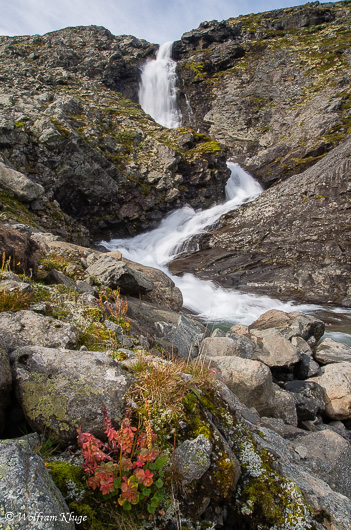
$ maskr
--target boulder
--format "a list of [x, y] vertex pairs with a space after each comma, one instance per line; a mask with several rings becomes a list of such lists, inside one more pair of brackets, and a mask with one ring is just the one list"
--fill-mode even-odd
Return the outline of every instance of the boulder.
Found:
[[37, 453], [36, 449], [40, 444], [40, 437], [36, 434], [32, 434], [16, 439], [0, 440], [0, 528], [12, 529], [31, 530], [35, 529], [42, 530], [72, 530], [76, 528], [74, 523], [69, 516], [69, 510], [60, 492], [56, 486], [42, 459]]
[[22, 282], [19, 277], [17, 281], [17, 279], [13, 280], [5, 280], [0, 282], [0, 291], [17, 292], [26, 295], [30, 295], [33, 291], [31, 284], [24, 282]]
[[254, 358], [264, 363], [270, 367], [289, 367], [299, 362], [300, 360], [300, 356], [297, 350], [288, 339], [283, 336], [277, 329], [251, 329], [251, 338], [256, 342], [257, 346], [255, 353]]
[[220, 336], [213, 337], [213, 336], [205, 338], [201, 343], [199, 351], [199, 354], [205, 357], [235, 356], [249, 359], [253, 357], [254, 344], [247, 337], [236, 336], [233, 332], [230, 336], [218, 337]]
[[201, 433], [197, 438], [182, 442], [176, 449], [174, 455], [175, 466], [178, 473], [180, 474], [183, 485], [187, 485], [195, 480], [199, 480], [208, 470], [211, 464], [212, 443]]
[[346, 420], [351, 418], [351, 364], [348, 362], [337, 363], [329, 364], [321, 368], [319, 375], [309, 379], [308, 381], [312, 381], [317, 383], [325, 390], [327, 398], [326, 401], [326, 413], [330, 419], [337, 420]]
[[248, 407], [254, 407], [260, 414], [271, 415], [274, 410], [274, 391], [271, 371], [266, 365], [261, 362], [232, 356], [223, 356], [221, 357], [211, 357], [211, 367], [216, 370], [218, 378], [227, 385], [230, 390]]
[[324, 333], [325, 327], [324, 323], [320, 320], [312, 316], [297, 312], [286, 313], [279, 310], [269, 310], [258, 318], [258, 319], [249, 326], [249, 331], [256, 330], [265, 330], [273, 328], [280, 331], [287, 339], [291, 339], [293, 337], [301, 337], [306, 341], [312, 337], [317, 341], [321, 338]]
[[300, 356], [300, 362], [295, 365], [294, 370], [294, 374], [297, 379], [306, 379], [313, 376], [318, 374], [320, 367], [318, 363], [313, 359], [313, 353], [309, 345], [305, 340], [300, 337], [292, 337], [291, 340], [292, 345], [296, 348]]
[[296, 403], [293, 395], [291, 395], [287, 390], [281, 389], [278, 385], [274, 385], [274, 410], [273, 414], [274, 418], [281, 419], [287, 424], [292, 426], [297, 427], [298, 423], [298, 418], [296, 408]]
[[287, 424], [283, 419], [274, 417], [275, 418], [269, 417], [264, 417], [264, 416], [260, 418], [260, 425], [264, 426], [271, 430], [272, 430], [281, 436], [285, 439], [290, 439], [288, 440], [294, 439], [299, 436], [307, 435], [306, 431], [290, 424]]
[[[180, 290], [174, 283], [169, 276], [162, 271], [153, 267], [146, 266], [126, 259], [122, 259], [133, 271], [137, 271], [150, 280], [153, 284], [153, 289], [149, 292], [143, 295], [143, 299], [163, 308], [178, 311], [183, 307], [183, 297]], [[110, 255], [113, 253], [107, 253]]]
[[199, 347], [205, 335], [205, 328], [200, 324], [181, 315], [175, 325], [167, 322], [156, 322], [155, 327], [156, 327], [157, 335], [160, 336], [175, 347], [176, 351], [181, 358], [194, 358], [198, 356], [199, 352]]
[[46, 434], [63, 443], [71, 441], [76, 439], [78, 427], [99, 437], [103, 436], [104, 430], [103, 417], [101, 413], [101, 408], [104, 403], [111, 417], [112, 423], [118, 425], [124, 414], [126, 394], [130, 387], [133, 378], [122, 370], [117, 362], [104, 353], [28, 346], [15, 350], [10, 356], [16, 394], [30, 426], [35, 430]]
[[295, 400], [297, 413], [299, 420], [314, 420], [318, 414], [322, 414], [324, 412], [326, 404], [326, 397], [324, 389], [318, 384], [310, 380], [308, 381], [292, 381], [285, 383], [284, 387]]
[[312, 472], [328, 484], [334, 490], [350, 498], [351, 498], [351, 469], [350, 465], [351, 457], [351, 445], [341, 436], [331, 430], [324, 430], [298, 438], [293, 442], [295, 449], [304, 460]]
[[152, 290], [154, 286], [152, 282], [141, 273], [135, 270], [133, 270], [126, 264], [121, 261], [118, 261], [111, 256], [101, 255], [86, 270], [86, 274], [103, 285], [112, 289], [120, 288], [122, 294], [126, 294], [135, 295], [144, 294]]
[[[290, 486], [295, 488], [295, 493], [297, 493], [295, 483], [300, 488], [306, 500], [321, 523], [317, 528], [321, 530], [325, 528], [332, 530], [349, 530], [351, 517], [351, 502], [349, 498], [333, 490], [324, 479], [320, 478], [306, 460], [306, 450], [304, 446], [302, 449], [302, 457], [296, 450], [296, 445], [292, 445], [291, 439], [285, 440], [277, 433], [260, 425], [259, 433], [253, 435], [257, 446], [268, 451], [274, 455], [275, 467], [281, 476], [283, 476], [290, 482]], [[310, 451], [324, 451], [321, 447], [316, 448], [314, 446]], [[303, 515], [300, 521], [305, 526], [306, 521]], [[301, 445], [302, 437], [300, 437], [298, 445]]]
[[0, 228], [0, 259], [4, 259], [9, 262], [11, 269], [22, 273], [24, 272], [28, 274], [32, 273], [35, 275], [37, 271], [40, 257], [40, 250], [38, 244], [31, 238], [31, 234], [25, 234], [6, 226], [1, 225]]
[[12, 386], [12, 380], [11, 369], [9, 361], [8, 354], [5, 348], [0, 343], [0, 432], [2, 432], [4, 428], [4, 413], [6, 408], [10, 401], [10, 394]]
[[330, 338], [325, 338], [318, 346], [316, 349], [315, 358], [319, 363], [323, 365], [331, 363], [351, 362], [351, 348], [341, 343], [337, 342]]
[[57, 320], [51, 317], [43, 316], [33, 311], [27, 310], [22, 310], [15, 313], [9, 312], [0, 313], [0, 339], [4, 340], [11, 351], [19, 347], [29, 345], [35, 345], [56, 348], [58, 347], [71, 348], [76, 346], [78, 339], [78, 333], [76, 328], [71, 324]]
[[23, 174], [5, 165], [4, 163], [0, 162], [0, 187], [1, 187], [12, 192], [18, 200], [29, 203], [41, 197], [44, 193], [44, 188], [39, 184], [35, 183]]
[[52, 269], [45, 277], [45, 283], [49, 284], [50, 286], [51, 284], [58, 285], [63, 285], [66, 287], [73, 289], [75, 288], [75, 282], [71, 278], [60, 271], [56, 270], [57, 269]]

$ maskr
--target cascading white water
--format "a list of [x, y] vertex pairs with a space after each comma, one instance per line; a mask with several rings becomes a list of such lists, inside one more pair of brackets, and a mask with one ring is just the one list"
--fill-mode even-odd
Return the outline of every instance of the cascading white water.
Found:
[[139, 91], [139, 102], [144, 111], [152, 117], [158, 123], [168, 128], [175, 128], [180, 126], [181, 122], [181, 115], [177, 107], [176, 80], [176, 62], [171, 59], [171, 55], [173, 42], [169, 41], [161, 45], [156, 56], [156, 60], [152, 60], [146, 63], [142, 71], [141, 85]]
[[235, 290], [218, 287], [211, 281], [204, 281], [188, 273], [180, 277], [171, 275], [166, 265], [178, 255], [183, 246], [184, 242], [196, 234], [203, 233], [207, 227], [212, 225], [224, 214], [255, 198], [262, 190], [261, 186], [247, 173], [235, 163], [227, 163], [231, 171], [231, 176], [226, 186], [227, 201], [206, 210], [195, 212], [191, 207], [187, 206], [175, 211], [167, 216], [156, 229], [129, 239], [115, 239], [101, 244], [109, 250], [120, 250], [125, 258], [161, 269], [169, 275], [182, 292], [185, 307], [197, 313], [203, 318], [209, 321], [216, 321], [239, 322], [245, 324], [249, 324], [261, 314], [269, 309], [280, 309], [285, 311], [304, 310], [309, 306], [294, 306], [290, 303], [284, 303], [265, 296], [258, 296], [242, 293]]

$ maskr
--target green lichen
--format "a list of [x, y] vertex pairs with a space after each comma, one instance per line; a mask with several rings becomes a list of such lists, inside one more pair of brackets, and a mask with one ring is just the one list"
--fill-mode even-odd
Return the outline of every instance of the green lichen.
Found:
[[236, 509], [239, 515], [246, 523], [246, 528], [256, 530], [258, 523], [263, 530], [267, 530], [271, 528], [285, 530], [313, 530], [313, 514], [302, 493], [295, 483], [280, 476], [272, 467], [273, 457], [267, 450], [258, 449], [252, 438], [251, 433], [245, 432], [245, 428], [237, 432], [235, 442], [238, 449], [237, 455], [245, 472], [240, 478], [236, 496]]
[[0, 479], [2, 479], [6, 477], [10, 470], [10, 467], [6, 464], [0, 464]]
[[[78, 398], [81, 396], [87, 399], [94, 399], [103, 392], [86, 383], [81, 379], [76, 377], [58, 378], [52, 379], [43, 374], [33, 373], [30, 380], [23, 383], [23, 395], [22, 399], [24, 412], [33, 424], [45, 425], [48, 432], [54, 437], [60, 432], [64, 437], [74, 426], [70, 417], [69, 398], [63, 394], [62, 388], [67, 386], [72, 394]], [[80, 426], [78, 420], [74, 422], [77, 429]], [[19, 357], [18, 362], [22, 362]], [[24, 357], [23, 362], [27, 362]]]
[[[35, 421], [42, 420], [48, 427], [52, 421], [60, 424], [60, 430], [68, 430], [68, 398], [61, 394], [58, 400], [59, 393], [56, 387], [61, 381], [56, 379], [49, 379], [42, 374], [32, 374], [31, 380], [26, 381], [23, 385], [23, 408], [27, 417], [31, 418]], [[21, 364], [21, 358], [17, 361]]]

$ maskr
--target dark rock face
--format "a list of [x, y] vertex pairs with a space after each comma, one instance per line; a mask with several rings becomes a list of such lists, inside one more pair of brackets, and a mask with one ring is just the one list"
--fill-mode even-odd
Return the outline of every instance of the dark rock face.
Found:
[[166, 212], [187, 202], [196, 208], [205, 207], [222, 198], [224, 185], [229, 175], [225, 162], [225, 149], [204, 135], [189, 133], [189, 129], [169, 130], [157, 124], [143, 112], [137, 102], [140, 67], [155, 50], [155, 46], [130, 36], [114, 37], [105, 28], [93, 27], [66, 28], [40, 37], [0, 37], [0, 54], [3, 67], [0, 97], [1, 118], [0, 123], [0, 159], [7, 168], [18, 171], [38, 185], [43, 186], [47, 202], [58, 202], [64, 213], [81, 222], [96, 237], [108, 237], [110, 233], [125, 235], [155, 226]]
[[37, 270], [40, 257], [40, 250], [38, 244], [27, 234], [23, 234], [18, 231], [6, 226], [0, 226], [0, 251], [3, 269], [6, 263], [9, 259], [9, 266], [14, 270], [30, 274], [30, 270], [35, 274]]
[[350, 107], [350, 24], [350, 5], [342, 2], [334, 4], [312, 4], [230, 19], [222, 22], [205, 22], [197, 29], [185, 34], [174, 46], [174, 56], [178, 61], [181, 95], [180, 99], [185, 124], [190, 124], [228, 146], [232, 157], [257, 177], [267, 184], [308, 168], [338, 144], [349, 133]]
[[351, 272], [350, 201], [350, 171], [351, 137], [311, 168], [263, 192], [255, 201], [222, 217], [214, 229], [200, 240], [201, 250], [189, 257], [179, 258], [171, 264], [172, 272], [192, 271], [201, 277], [214, 279], [224, 286], [237, 287], [246, 291], [272, 295], [285, 299], [295, 299], [313, 302], [328, 302], [348, 304], [349, 296], [348, 280]]

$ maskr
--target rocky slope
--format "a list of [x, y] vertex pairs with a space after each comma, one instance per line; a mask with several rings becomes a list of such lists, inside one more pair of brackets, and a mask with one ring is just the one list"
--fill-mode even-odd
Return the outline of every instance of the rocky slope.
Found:
[[1, 74], [1, 91], [0, 156], [6, 167], [17, 170], [45, 189], [46, 203], [36, 204], [36, 210], [44, 218], [48, 202], [56, 201], [64, 213], [85, 225], [95, 237], [103, 232], [106, 238], [110, 232], [124, 234], [154, 226], [167, 211], [187, 202], [196, 207], [204, 207], [223, 196], [223, 186], [229, 174], [225, 164], [225, 152], [218, 143], [203, 135], [184, 129], [171, 131], [160, 126], [142, 111], [139, 105], [121, 94], [121, 90], [129, 97], [136, 99], [140, 73], [138, 66], [155, 50], [154, 46], [131, 37], [114, 37], [104, 28], [93, 27], [85, 28], [67, 28], [44, 36], [0, 38]]
[[[8, 259], [0, 270], [0, 461], [1, 479], [0, 496], [0, 522], [8, 528], [39, 529], [71, 528], [94, 529], [114, 528], [171, 530], [175, 528], [261, 529], [348, 530], [351, 514], [350, 483], [351, 349], [328, 339], [317, 345], [324, 332], [324, 322], [300, 313], [267, 312], [249, 327], [235, 325], [226, 333], [217, 329], [211, 334], [200, 322], [181, 311], [181, 295], [163, 272], [125, 260], [119, 252], [106, 253], [58, 240], [53, 234], [33, 232], [27, 224], [26, 236], [5, 227], [8, 254], [27, 262], [37, 271], [35, 275], [15, 274]], [[110, 452], [104, 461], [99, 461], [107, 446], [95, 441], [119, 428], [122, 420], [125, 434], [130, 421], [139, 435], [144, 424], [150, 430], [148, 445], [163, 459], [153, 466], [143, 463], [137, 444], [133, 449], [140, 458], [137, 471], [132, 472], [129, 464], [123, 464], [132, 449], [117, 435], [123, 454]], [[131, 493], [126, 482], [121, 490], [118, 480], [121, 464], [135, 495], [127, 511], [122, 509], [124, 491]], [[81, 465], [88, 446], [92, 458], [90, 470], [98, 465], [101, 480]], [[16, 239], [27, 239], [27, 246], [20, 255]], [[77, 447], [77, 430], [81, 428], [86, 443]], [[141, 473], [145, 480], [151, 491], [146, 492], [136, 478]], [[104, 424], [103, 405], [112, 423]], [[16, 438], [23, 428], [31, 434]], [[3, 514], [14, 513], [13, 521]]]
[[[302, 171], [314, 163], [337, 145], [350, 132], [351, 118], [350, 109], [351, 55], [350, 4], [346, 2], [323, 4], [315, 3], [253, 15], [242, 16], [221, 22], [214, 21], [201, 24], [199, 28], [183, 35], [174, 47], [174, 57], [178, 61], [177, 70], [180, 80], [181, 99], [185, 122], [209, 134], [229, 147], [230, 155], [253, 174], [267, 184]], [[186, 112], [190, 102], [191, 112]]]
[[170, 269], [175, 273], [191, 271], [203, 278], [215, 280], [226, 287], [235, 287], [246, 291], [272, 295], [284, 299], [295, 299], [312, 302], [329, 302], [351, 307], [351, 296], [349, 282], [351, 271], [351, 257], [350, 206], [351, 192], [350, 173], [351, 139], [348, 138], [325, 157], [303, 173], [291, 177], [267, 190], [252, 202], [222, 217], [215, 227], [209, 230], [208, 234], [197, 237], [197, 244], [202, 249], [187, 257], [180, 257], [171, 264]]

